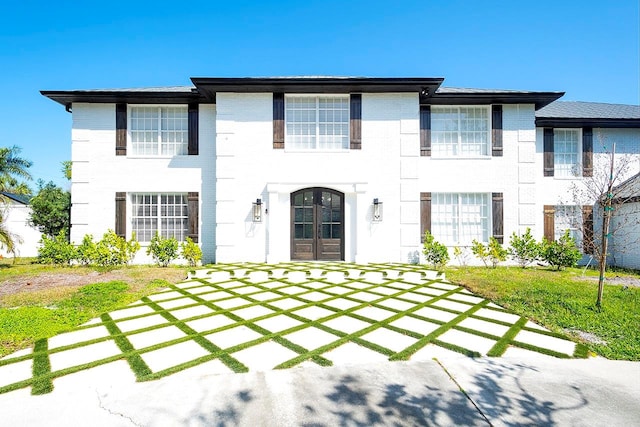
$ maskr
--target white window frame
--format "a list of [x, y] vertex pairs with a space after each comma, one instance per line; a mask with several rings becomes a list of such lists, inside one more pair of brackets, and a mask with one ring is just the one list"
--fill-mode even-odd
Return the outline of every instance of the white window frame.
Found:
[[[188, 202], [188, 192], [133, 192], [128, 194], [128, 218], [127, 222], [130, 226], [131, 231], [136, 233], [136, 237], [141, 244], [148, 244], [157, 230], [161, 237], [174, 237], [180, 242], [185, 241], [188, 234], [189, 221]], [[135, 199], [139, 196], [143, 196], [156, 197], [156, 215], [136, 215], [135, 208], [138, 204]], [[174, 203], [170, 205], [166, 203], [166, 206], [180, 206], [184, 209], [185, 215], [162, 215], [162, 196], [181, 196], [183, 202], [178, 205]], [[135, 220], [144, 218], [155, 219], [156, 223], [155, 231], [151, 231], [150, 237], [147, 239], [136, 225]], [[174, 229], [172, 233], [162, 226], [163, 219], [171, 219], [184, 221], [184, 226], [177, 234]]]
[[[188, 105], [184, 104], [131, 104], [127, 106], [127, 142], [128, 146], [127, 151], [129, 157], [148, 158], [146, 157], [159, 158], [169, 158], [179, 156], [188, 156], [188, 131], [189, 133]], [[133, 132], [137, 132], [132, 129], [133, 125], [132, 113], [134, 108], [152, 108], [157, 109], [158, 114], [157, 121], [157, 130], [158, 137], [156, 141], [149, 142], [145, 144], [154, 144], [158, 153], [138, 153], [137, 143], [133, 143]], [[178, 153], [174, 154], [168, 153], [163, 155], [162, 150], [163, 143], [179, 145], [169, 141], [162, 141], [163, 133], [172, 132], [169, 130], [162, 130], [162, 117], [161, 110], [164, 108], [179, 108], [184, 110], [185, 118], [185, 128], [180, 131], [184, 133], [183, 143], [179, 144], [181, 148]]]
[[[431, 215], [432, 227], [432, 233], [437, 240], [448, 246], [460, 245], [465, 246], [470, 246], [474, 238], [482, 243], [488, 243], [489, 239], [492, 235], [493, 228], [492, 219], [492, 202], [491, 193], [477, 192], [444, 192], [440, 193], [432, 193]], [[486, 216], [482, 216], [476, 221], [487, 226], [481, 230], [481, 236], [475, 236], [471, 235], [463, 240], [463, 235], [467, 228], [465, 228], [465, 221], [469, 216], [464, 214], [464, 206], [479, 206], [486, 210]], [[445, 233], [441, 233], [439, 224], [443, 221], [435, 221], [441, 216], [453, 219], [451, 226], [454, 228]], [[462, 196], [482, 197], [484, 204], [464, 205]], [[445, 199], [449, 197], [453, 197], [457, 198], [456, 204], [440, 204], [440, 199]], [[448, 207], [453, 206], [452, 210], [444, 208], [444, 212], [438, 212], [438, 206]]]
[[[554, 128], [554, 148], [553, 146], [554, 154], [554, 177], [561, 179], [574, 179], [582, 177], [582, 129], [578, 128]], [[559, 132], [568, 132], [575, 133], [577, 136], [576, 150], [575, 154], [576, 158], [576, 162], [569, 168], [564, 167], [560, 167], [560, 165], [565, 165], [569, 163], [557, 163], [556, 160], [557, 156], [562, 155], [574, 154], [573, 152], [567, 153], [559, 152], [558, 147], [558, 136]]]
[[[350, 94], [285, 94], [285, 112], [284, 123], [285, 151], [300, 152], [345, 152], [349, 151], [350, 145]], [[320, 107], [320, 99], [327, 99], [334, 98], [338, 98], [346, 101], [346, 112], [347, 116], [346, 123], [346, 140], [342, 142], [342, 147], [319, 148], [320, 130], [320, 121], [319, 117]], [[289, 118], [289, 102], [293, 99], [300, 98], [315, 99], [315, 148], [307, 148], [301, 147], [293, 143], [292, 138], [293, 135], [290, 136], [288, 130]], [[332, 122], [334, 125], [337, 124], [343, 125], [345, 123], [339, 122]]]
[[582, 205], [556, 205], [554, 209], [554, 232], [555, 240], [558, 240], [568, 228], [570, 235], [575, 241], [578, 248], [582, 251], [582, 220]]
[[[492, 118], [491, 105], [431, 105], [431, 146], [432, 158], [481, 158], [483, 159], [491, 157], [492, 139]], [[483, 147], [485, 153], [475, 154], [464, 154], [464, 146], [469, 144], [463, 142], [461, 124], [461, 109], [484, 109], [487, 119], [486, 131], [475, 131], [485, 133], [486, 143]], [[447, 131], [456, 134], [456, 141], [455, 143], [457, 154], [451, 153], [447, 153], [446, 143], [437, 142], [437, 137], [440, 132], [447, 132], [434, 129], [434, 125], [437, 120], [435, 116], [438, 110], [453, 110], [457, 110], [457, 130]]]

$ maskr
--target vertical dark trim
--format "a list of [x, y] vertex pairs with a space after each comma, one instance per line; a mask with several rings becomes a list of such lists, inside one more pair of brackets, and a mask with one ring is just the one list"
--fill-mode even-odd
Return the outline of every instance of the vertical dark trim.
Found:
[[492, 156], [498, 157], [503, 156], [503, 105], [492, 105]]
[[284, 93], [273, 93], [273, 149], [284, 149], [284, 145], [285, 133], [284, 129], [285, 127], [284, 119], [285, 111], [285, 106]]
[[116, 192], [115, 199], [115, 233], [121, 237], [126, 238], [126, 192]]
[[583, 177], [593, 177], [593, 130], [590, 126], [582, 129], [582, 149]]
[[553, 128], [544, 128], [543, 133], [544, 159], [543, 157], [544, 167], [544, 176], [554, 176], [554, 132]]
[[188, 203], [188, 230], [187, 237], [191, 238], [192, 241], [196, 243], [198, 242], [199, 232], [199, 192], [189, 192], [187, 197]]
[[361, 126], [362, 104], [362, 94], [350, 94], [350, 149], [361, 149]]
[[504, 231], [503, 208], [504, 202], [503, 193], [492, 193], [492, 219], [493, 237], [497, 239], [499, 243], [504, 244]]
[[583, 253], [594, 255], [594, 244], [593, 237], [594, 239], [593, 216], [593, 206], [588, 205], [584, 205], [582, 208], [583, 234]]
[[555, 240], [555, 206], [551, 205], [544, 205], [544, 212], [543, 235], [547, 241], [551, 242]]
[[195, 103], [188, 104], [188, 155], [199, 155], [199, 104]]
[[420, 239], [421, 243], [424, 242], [424, 236], [426, 231], [431, 231], [431, 216], [432, 192], [420, 192], [420, 231], [421, 235]]
[[431, 107], [428, 105], [420, 105], [419, 115], [420, 125], [420, 156], [431, 156]]
[[117, 103], [115, 109], [116, 107], [116, 156], [122, 156], [126, 155], [127, 147], [127, 104], [123, 103]]

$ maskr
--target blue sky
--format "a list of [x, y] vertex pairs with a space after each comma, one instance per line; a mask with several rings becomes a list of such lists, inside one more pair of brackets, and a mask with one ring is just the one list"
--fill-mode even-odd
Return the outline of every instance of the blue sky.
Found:
[[525, 2], [440, 0], [396, 1], [230, 1], [127, 1], [94, 2], [25, 0], [3, 4], [0, 16], [0, 92], [4, 99], [0, 104], [1, 146], [19, 145], [23, 156], [34, 161], [33, 176], [67, 186], [60, 171], [60, 163], [70, 158], [71, 117], [63, 107], [40, 95], [39, 90], [58, 90], [183, 85], [190, 84], [189, 77], [223, 77], [317, 75], [389, 77], [445, 77], [444, 86], [552, 91], [566, 91], [563, 99], [639, 105], [639, 0], [591, 1], [547, 1]]

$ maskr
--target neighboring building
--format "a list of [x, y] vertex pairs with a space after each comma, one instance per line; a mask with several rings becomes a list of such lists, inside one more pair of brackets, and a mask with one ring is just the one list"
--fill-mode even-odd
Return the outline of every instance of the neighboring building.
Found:
[[613, 201], [617, 205], [616, 210], [611, 222], [610, 230], [615, 231], [612, 235], [609, 241], [610, 246], [608, 251], [610, 264], [619, 267], [640, 270], [640, 172], [621, 184], [613, 191], [617, 199]]
[[[29, 225], [29, 221], [31, 210], [28, 197], [3, 192], [4, 200], [0, 207], [5, 215], [4, 218], [5, 227], [15, 236], [16, 248], [15, 255], [22, 257], [33, 257], [37, 256], [39, 244], [42, 235], [36, 227]], [[6, 252], [6, 248], [0, 248], [0, 256], [7, 257], [13, 257], [13, 253]]]
[[[369, 78], [295, 77], [287, 78], [191, 78], [194, 86], [135, 89], [51, 91], [41, 92], [73, 113], [71, 241], [80, 242], [85, 234], [101, 235], [109, 228], [128, 238], [134, 230], [143, 246], [156, 231], [182, 239], [189, 235], [202, 246], [204, 262], [322, 260], [413, 262], [420, 258], [422, 237], [427, 229], [448, 246], [469, 246], [473, 239], [487, 242], [491, 235], [508, 244], [509, 235], [531, 228], [535, 236], [542, 236], [551, 206], [557, 205], [579, 168], [587, 175], [600, 154], [592, 136], [602, 132], [625, 140], [621, 144], [640, 157], [640, 107], [628, 107], [633, 118], [564, 117], [571, 108], [556, 110], [557, 101], [564, 93], [500, 90], [443, 88], [441, 78]], [[135, 261], [149, 262], [142, 250]]]

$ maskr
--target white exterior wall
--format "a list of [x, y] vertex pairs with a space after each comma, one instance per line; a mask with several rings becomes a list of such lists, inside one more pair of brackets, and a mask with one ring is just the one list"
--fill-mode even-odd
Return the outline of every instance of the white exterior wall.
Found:
[[[273, 149], [273, 102], [271, 93], [250, 94], [218, 93], [216, 98], [217, 106], [217, 220], [217, 261], [263, 261], [274, 262], [290, 260], [290, 193], [304, 188], [325, 187], [343, 192], [345, 196], [345, 260], [358, 262], [377, 261], [406, 261], [401, 248], [414, 250], [418, 237], [401, 243], [401, 226], [419, 233], [418, 194], [400, 204], [401, 179], [415, 179], [416, 167], [406, 166], [401, 177], [401, 165], [404, 159], [400, 157], [401, 143], [419, 151], [418, 94], [362, 94], [362, 149], [330, 152], [297, 152], [286, 149]], [[251, 216], [252, 203], [258, 198], [263, 199], [264, 218], [262, 223], [253, 223]], [[371, 220], [373, 198], [378, 198], [383, 204], [384, 217], [382, 222], [374, 224]], [[405, 210], [406, 222], [401, 222], [401, 206]]]
[[[14, 201], [10, 201], [1, 209], [5, 209], [5, 226], [16, 237], [15, 241], [16, 245], [16, 256], [23, 257], [36, 257], [38, 252], [39, 244], [42, 235], [37, 228], [31, 226], [28, 222], [31, 212], [31, 208], [27, 205], [20, 204]], [[6, 248], [0, 248], [0, 256], [5, 257], [11, 257], [14, 255], [6, 251]]]
[[[152, 193], [169, 192], [199, 192], [200, 244], [203, 251], [203, 262], [215, 262], [215, 205], [215, 105], [200, 105], [199, 128], [199, 156], [155, 157], [132, 157], [130, 147], [126, 156], [115, 156], [115, 104], [99, 104], [73, 103], [72, 145], [72, 178], [71, 241], [79, 245], [85, 234], [92, 234], [95, 240], [99, 240], [104, 232], [115, 227], [115, 192], [135, 193], [146, 192]], [[136, 256], [135, 263], [151, 263], [144, 245]], [[131, 230], [128, 211], [127, 218], [127, 236], [131, 236]], [[130, 212], [130, 198], [128, 194], [127, 207]]]

